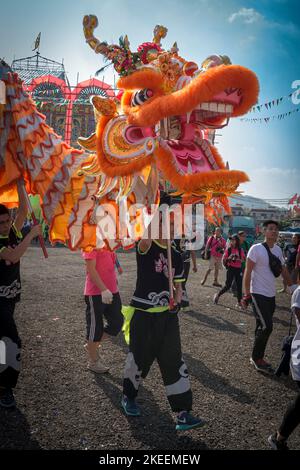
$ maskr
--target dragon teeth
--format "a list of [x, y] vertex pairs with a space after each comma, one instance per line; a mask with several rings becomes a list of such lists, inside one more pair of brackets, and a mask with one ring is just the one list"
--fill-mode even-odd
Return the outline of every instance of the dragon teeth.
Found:
[[205, 110], [209, 110], [209, 103], [203, 103], [200, 105], [200, 109]]
[[232, 113], [233, 111], [233, 105], [227, 104], [210, 102], [210, 103], [205, 102], [200, 104], [194, 109], [209, 111], [221, 113]]
[[218, 107], [217, 103], [210, 103], [209, 108], [210, 111], [216, 112], [218, 111]]
[[187, 118], [187, 124], [189, 124], [190, 120], [190, 119], [192, 112], [189, 112], [186, 114]]
[[193, 171], [192, 166], [190, 161], [188, 161], [187, 172], [187, 174], [192, 175], [193, 173]]
[[168, 118], [165, 118], [163, 119], [164, 129], [167, 134], [168, 126]]

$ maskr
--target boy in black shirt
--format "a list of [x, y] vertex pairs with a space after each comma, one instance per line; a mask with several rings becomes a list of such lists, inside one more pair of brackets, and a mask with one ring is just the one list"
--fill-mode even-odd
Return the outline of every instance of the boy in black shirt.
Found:
[[[178, 316], [177, 315], [178, 308], [171, 311], [169, 307], [170, 296], [169, 291], [169, 279], [167, 253], [167, 240], [160, 238], [155, 240], [143, 239], [137, 245], [137, 281], [136, 288], [131, 301], [131, 319], [129, 329], [129, 351], [125, 365], [122, 404], [125, 413], [129, 416], [140, 416], [140, 410], [135, 401], [140, 383], [142, 378], [146, 378], [151, 366], [156, 358], [159, 365], [166, 390], [167, 397], [172, 410], [177, 413], [176, 430], [185, 430], [204, 425], [204, 420], [193, 417], [190, 413], [192, 406], [192, 394], [187, 369], [182, 357]], [[180, 306], [181, 296], [181, 284], [183, 280], [183, 264], [180, 254], [172, 247], [172, 266], [175, 291], [175, 303]], [[160, 229], [161, 227], [161, 212], [160, 215]]]
[[34, 226], [22, 241], [21, 229], [27, 214], [27, 208], [25, 199], [18, 185], [19, 200], [20, 202], [18, 212], [13, 224], [9, 212], [6, 206], [0, 204], [0, 333], [1, 351], [5, 351], [5, 355], [0, 362], [0, 407], [9, 408], [16, 406], [12, 389], [16, 386], [20, 368], [20, 351], [21, 343], [15, 322], [13, 317], [16, 303], [20, 300], [21, 284], [20, 277], [20, 259], [25, 252], [32, 239], [40, 234], [40, 226]]

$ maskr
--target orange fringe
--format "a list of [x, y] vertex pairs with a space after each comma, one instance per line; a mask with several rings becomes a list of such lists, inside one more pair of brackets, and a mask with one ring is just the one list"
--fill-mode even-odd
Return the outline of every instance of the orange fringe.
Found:
[[[190, 85], [178, 91], [168, 95], [161, 96], [159, 100], [156, 97], [149, 100], [142, 106], [130, 109], [125, 108], [129, 115], [128, 120], [131, 124], [142, 126], [153, 126], [164, 117], [187, 113], [195, 108], [199, 103], [211, 101], [215, 95], [228, 88], [241, 88], [243, 94], [243, 98], [240, 104], [236, 106], [232, 116], [236, 117], [245, 114], [257, 101], [259, 90], [259, 84], [256, 75], [250, 70], [244, 67], [235, 65], [225, 65], [212, 68], [192, 81]], [[152, 89], [149, 78], [153, 73], [145, 76], [145, 83], [140, 80], [134, 80], [136, 73], [126, 79], [119, 80], [124, 88], [131, 89], [134, 85], [138, 88], [144, 88], [148, 87]]]
[[126, 77], [120, 78], [117, 83], [117, 87], [120, 89], [129, 90], [137, 90], [146, 88], [150, 88], [153, 91], [162, 91], [163, 89], [164, 80], [162, 76], [159, 72], [149, 68], [145, 68], [134, 73]]
[[211, 149], [217, 162], [221, 169], [208, 172], [191, 175], [181, 176], [174, 168], [173, 158], [172, 153], [161, 147], [157, 148], [155, 151], [155, 157], [157, 158], [159, 167], [163, 173], [165, 179], [170, 181], [173, 187], [176, 187], [178, 191], [184, 192], [189, 194], [193, 193], [200, 193], [202, 188], [204, 194], [208, 191], [212, 191], [212, 189], [206, 189], [215, 186], [217, 192], [217, 187], [220, 186], [220, 192], [224, 191], [228, 188], [234, 187], [232, 193], [240, 183], [249, 181], [248, 177], [243, 171], [227, 170], [216, 148], [211, 147]]

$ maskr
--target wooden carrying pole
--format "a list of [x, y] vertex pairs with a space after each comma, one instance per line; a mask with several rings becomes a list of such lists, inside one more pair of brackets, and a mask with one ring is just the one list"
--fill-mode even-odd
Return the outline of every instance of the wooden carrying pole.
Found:
[[169, 288], [169, 292], [170, 296], [169, 299], [169, 307], [171, 311], [174, 308], [175, 304], [174, 296], [173, 283], [173, 278], [172, 261], [171, 246], [170, 225], [170, 218], [169, 209], [166, 213], [167, 234], [167, 248], [168, 268]]

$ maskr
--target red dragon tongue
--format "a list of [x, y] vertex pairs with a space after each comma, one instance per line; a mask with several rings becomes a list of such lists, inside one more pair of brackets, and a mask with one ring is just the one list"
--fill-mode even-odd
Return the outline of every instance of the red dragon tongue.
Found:
[[168, 141], [167, 144], [172, 153], [172, 154], [176, 161], [177, 167], [181, 173], [186, 174], [195, 174], [195, 173], [211, 171], [212, 168], [207, 158], [200, 147], [196, 143], [192, 142], [180, 141]]

